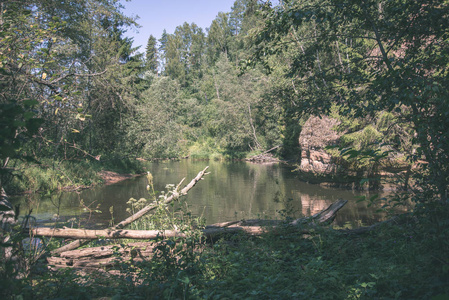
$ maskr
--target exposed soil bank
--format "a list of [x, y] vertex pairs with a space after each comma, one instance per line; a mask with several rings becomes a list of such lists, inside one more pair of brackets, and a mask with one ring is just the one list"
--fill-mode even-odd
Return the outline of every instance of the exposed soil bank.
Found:
[[104, 183], [104, 185], [109, 185], [117, 183], [124, 180], [129, 179], [143, 175], [146, 173], [138, 174], [121, 174], [111, 171], [102, 171], [98, 173], [101, 177]]

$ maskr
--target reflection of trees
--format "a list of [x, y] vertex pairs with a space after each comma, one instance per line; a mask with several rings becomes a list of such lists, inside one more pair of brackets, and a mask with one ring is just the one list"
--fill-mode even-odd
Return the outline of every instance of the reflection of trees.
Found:
[[321, 211], [326, 208], [330, 205], [332, 201], [328, 201], [320, 199], [314, 198], [307, 194], [302, 194], [300, 198], [301, 200], [302, 211], [303, 215], [308, 216], [312, 215]]
[[[327, 188], [317, 185], [308, 184], [297, 180], [288, 168], [280, 165], [268, 165], [252, 164], [244, 162], [207, 162], [183, 160], [179, 162], [157, 163], [149, 164], [148, 169], [153, 175], [155, 190], [160, 192], [164, 190], [167, 183], [177, 184], [183, 177], [192, 178], [208, 164], [211, 173], [203, 181], [190, 191], [186, 199], [194, 215], [206, 217], [207, 223], [211, 223], [246, 218], [281, 217], [275, 212], [284, 209], [293, 213], [292, 217], [299, 217], [300, 213], [307, 216], [317, 213], [339, 198], [349, 200], [348, 204], [337, 214], [336, 222], [341, 225], [349, 221], [360, 220], [366, 224], [370, 224], [386, 216], [374, 213], [377, 207], [367, 207], [366, 203], [356, 203], [355, 197], [359, 193], [348, 190]], [[53, 194], [51, 198], [41, 198], [39, 209], [34, 209], [33, 214], [47, 212], [45, 218], [50, 218], [56, 211], [55, 206], [51, 202], [60, 202], [59, 210], [61, 216], [73, 216], [82, 217], [83, 212], [79, 207], [81, 198], [87, 206], [100, 203], [101, 214], [95, 216], [96, 220], [107, 224], [111, 217], [108, 209], [114, 205], [114, 217], [116, 222], [128, 217], [126, 202], [132, 197], [136, 199], [148, 197], [146, 176], [142, 176], [115, 184], [82, 191], [80, 194], [74, 193]], [[279, 193], [279, 202], [273, 201]], [[27, 202], [22, 198], [23, 203]]]

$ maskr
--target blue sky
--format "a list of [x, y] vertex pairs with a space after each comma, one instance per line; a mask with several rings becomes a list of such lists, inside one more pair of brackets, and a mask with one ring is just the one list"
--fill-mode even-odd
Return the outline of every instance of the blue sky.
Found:
[[134, 42], [133, 46], [143, 46], [138, 50], [143, 53], [150, 33], [159, 40], [164, 29], [169, 33], [173, 33], [176, 27], [186, 22], [191, 23], [193, 22], [204, 30], [209, 27], [212, 21], [216, 17], [219, 12], [230, 12], [235, 0], [139, 0], [133, 0], [129, 2], [122, 0], [120, 1], [125, 7], [124, 14], [132, 17], [139, 16], [138, 22], [142, 28], [128, 30], [126, 35], [130, 37], [134, 37]]

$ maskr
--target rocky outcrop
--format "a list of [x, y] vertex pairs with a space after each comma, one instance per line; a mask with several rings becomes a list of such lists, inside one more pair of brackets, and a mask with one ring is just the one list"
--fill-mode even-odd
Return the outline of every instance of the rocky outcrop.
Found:
[[299, 142], [301, 149], [301, 162], [299, 168], [300, 171], [306, 172], [310, 172], [318, 174], [330, 174], [335, 172], [337, 166], [333, 163], [331, 155], [325, 150], [325, 146], [333, 145], [337, 143], [342, 134], [336, 131], [335, 127], [339, 124], [338, 120], [325, 116], [320, 117], [312, 116], [306, 122], [303, 127], [299, 138]]

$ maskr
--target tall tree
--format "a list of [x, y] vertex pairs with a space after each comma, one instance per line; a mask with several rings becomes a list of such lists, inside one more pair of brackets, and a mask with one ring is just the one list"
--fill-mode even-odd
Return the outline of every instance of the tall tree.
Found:
[[147, 43], [145, 57], [146, 69], [156, 74], [158, 73], [158, 57], [157, 42], [156, 38], [152, 35], [150, 35], [150, 36]]
[[174, 34], [168, 35], [164, 53], [165, 63], [165, 71], [167, 75], [179, 80], [183, 87], [191, 85], [193, 79], [201, 76], [201, 68], [204, 54], [205, 36], [203, 30], [193, 23], [191, 24], [185, 23], [181, 26], [176, 27]]
[[[130, 55], [133, 51], [129, 46], [131, 41], [121, 37], [124, 28], [133, 24], [132, 20], [122, 15], [117, 1], [67, 1], [63, 2], [29, 0], [25, 1], [0, 1], [0, 36], [2, 40], [0, 44], [0, 113], [2, 117], [2, 130], [0, 134], [1, 155], [3, 171], [7, 170], [6, 166], [9, 157], [17, 157], [32, 153], [40, 157], [48, 155], [57, 158], [62, 149], [61, 145], [70, 142], [83, 143], [88, 135], [74, 134], [86, 127], [85, 120], [91, 115], [93, 120], [101, 115], [94, 103], [102, 103], [99, 108], [112, 99], [124, 99], [126, 85], [116, 79], [123, 77], [125, 67], [131, 60]], [[113, 91], [108, 96], [103, 89], [112, 86]], [[122, 73], [114, 73], [114, 68]], [[92, 132], [92, 127], [85, 128]], [[117, 128], [111, 128], [112, 133]], [[134, 73], [133, 78], [138, 78]]]
[[208, 55], [211, 62], [215, 62], [219, 57], [222, 52], [227, 58], [229, 50], [229, 45], [231, 41], [232, 35], [232, 29], [229, 22], [228, 14], [220, 12], [217, 16], [213, 21], [208, 31], [207, 41], [207, 45]]

